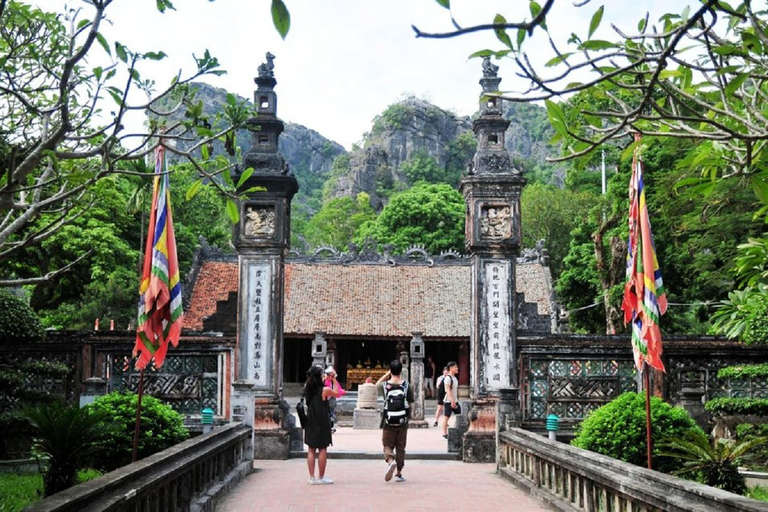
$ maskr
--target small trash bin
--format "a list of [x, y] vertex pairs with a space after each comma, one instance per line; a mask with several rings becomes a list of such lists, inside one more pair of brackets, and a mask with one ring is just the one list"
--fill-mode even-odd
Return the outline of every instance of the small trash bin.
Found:
[[201, 422], [203, 429], [204, 434], [209, 432], [213, 429], [213, 425], [214, 411], [210, 408], [206, 408], [201, 411]]
[[548, 432], [548, 437], [552, 440], [556, 440], [556, 433], [559, 429], [559, 417], [554, 414], [549, 414], [546, 419], [546, 429]]

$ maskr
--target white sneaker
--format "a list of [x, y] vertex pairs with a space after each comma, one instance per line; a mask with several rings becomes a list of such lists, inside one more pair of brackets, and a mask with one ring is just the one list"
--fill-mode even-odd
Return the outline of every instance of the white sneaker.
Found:
[[316, 485], [318, 481], [313, 477], [310, 477], [308, 481], [306, 482], [310, 485]]
[[323, 477], [323, 478], [316, 480], [315, 483], [317, 485], [329, 485], [334, 483], [334, 481], [333, 480], [326, 477]]
[[394, 473], [396, 469], [396, 461], [393, 460], [389, 465], [385, 474], [384, 478], [387, 483], [391, 480]]

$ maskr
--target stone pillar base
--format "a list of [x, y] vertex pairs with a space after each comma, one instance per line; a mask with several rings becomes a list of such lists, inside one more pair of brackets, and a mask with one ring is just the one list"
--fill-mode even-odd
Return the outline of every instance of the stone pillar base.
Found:
[[429, 423], [426, 421], [422, 419], [418, 420], [409, 420], [408, 424], [409, 428], [429, 428]]
[[381, 421], [382, 416], [380, 411], [373, 409], [364, 409], [356, 408], [353, 413], [353, 429], [380, 429]]
[[463, 441], [463, 445], [462, 458], [463, 462], [474, 463], [487, 463], [496, 461], [496, 439], [495, 432], [474, 432], [470, 431], [464, 434]]
[[290, 453], [290, 436], [289, 432], [282, 430], [254, 430], [254, 458], [266, 460], [288, 460]]

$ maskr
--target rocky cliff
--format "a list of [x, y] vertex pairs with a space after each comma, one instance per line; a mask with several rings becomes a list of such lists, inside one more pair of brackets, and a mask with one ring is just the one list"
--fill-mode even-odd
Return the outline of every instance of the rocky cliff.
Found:
[[[342, 146], [303, 126], [284, 121], [285, 129], [279, 140], [279, 148], [299, 182], [300, 190], [295, 200], [304, 206], [310, 216], [320, 205], [322, 199], [356, 195], [361, 192], [369, 193], [373, 207], [379, 212], [392, 192], [405, 189], [412, 185], [403, 171], [403, 164], [419, 156], [433, 158], [439, 167], [449, 169], [457, 177], [464, 172], [476, 146], [472, 132], [472, 118], [460, 116], [414, 97], [409, 97], [391, 105], [375, 118], [371, 131], [363, 136], [364, 145], [349, 154], [349, 163], [333, 168], [334, 159], [348, 153]], [[553, 136], [544, 108], [526, 104], [506, 104], [505, 115], [511, 123], [506, 135], [506, 144], [517, 167], [530, 168], [552, 167], [544, 161], [546, 157], [557, 153], [547, 142]], [[227, 91], [205, 84], [195, 84], [205, 113], [211, 115], [219, 111], [226, 100]], [[246, 129], [237, 133], [237, 144], [244, 153], [251, 146], [251, 135]], [[215, 145], [214, 151], [223, 151], [223, 146]]]

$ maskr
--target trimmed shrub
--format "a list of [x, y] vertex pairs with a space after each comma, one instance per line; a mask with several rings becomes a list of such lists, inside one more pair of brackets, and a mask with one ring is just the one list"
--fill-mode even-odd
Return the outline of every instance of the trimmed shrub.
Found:
[[[87, 407], [103, 412], [117, 425], [115, 429], [97, 436], [94, 440], [98, 450], [92, 466], [106, 472], [119, 468], [132, 462], [133, 445], [138, 395], [131, 393], [122, 393], [114, 392], [99, 398]], [[138, 458], [141, 459], [171, 447], [188, 438], [189, 434], [183, 424], [184, 416], [154, 397], [143, 394], [142, 399], [138, 450]]]
[[42, 338], [44, 331], [39, 318], [36, 314], [25, 301], [5, 291], [0, 290], [0, 340], [9, 341], [25, 341], [38, 339]]
[[[645, 396], [641, 394], [629, 392], [621, 395], [609, 403], [592, 412], [577, 428], [576, 435], [571, 444], [575, 446], [605, 455], [643, 467], [647, 465]], [[652, 437], [654, 445], [668, 438], [685, 437], [686, 433], [694, 429], [704, 434], [684, 409], [671, 406], [657, 397], [651, 397], [651, 411]], [[652, 456], [652, 463], [655, 470], [668, 473], [680, 467], [681, 461], [659, 456], [655, 445]]]

